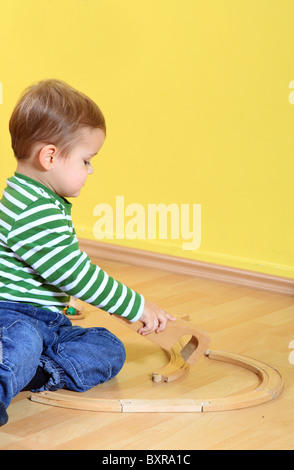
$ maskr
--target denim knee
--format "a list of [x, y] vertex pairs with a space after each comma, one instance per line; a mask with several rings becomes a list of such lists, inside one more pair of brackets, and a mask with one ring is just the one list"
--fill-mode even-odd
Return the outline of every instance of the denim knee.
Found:
[[22, 320], [16, 320], [4, 326], [0, 327], [0, 399], [7, 407], [13, 397], [17, 395], [22, 388], [26, 386], [33, 377], [38, 366], [40, 356], [42, 352], [42, 340], [35, 328], [27, 322]]
[[75, 330], [75, 335], [71, 332], [71, 338], [60, 342], [56, 350], [47, 351], [46, 354], [62, 367], [65, 374], [65, 388], [81, 392], [89, 389], [99, 384], [107, 381], [115, 377], [120, 371], [125, 363], [126, 355], [125, 349], [123, 343], [109, 331], [103, 328], [91, 328], [83, 329], [79, 328]]

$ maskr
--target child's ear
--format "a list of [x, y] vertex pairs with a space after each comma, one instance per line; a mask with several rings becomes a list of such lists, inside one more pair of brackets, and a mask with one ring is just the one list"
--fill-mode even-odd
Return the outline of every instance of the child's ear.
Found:
[[41, 166], [44, 170], [50, 170], [53, 166], [55, 162], [55, 158], [57, 153], [57, 149], [54, 145], [50, 144], [41, 148], [39, 152], [39, 162]]

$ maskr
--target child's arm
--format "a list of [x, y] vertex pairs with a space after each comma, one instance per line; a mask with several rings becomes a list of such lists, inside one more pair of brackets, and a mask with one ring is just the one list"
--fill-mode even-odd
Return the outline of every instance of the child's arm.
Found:
[[158, 307], [149, 303], [145, 303], [144, 297], [127, 286], [109, 276], [105, 271], [91, 261], [89, 257], [79, 249], [79, 244], [73, 229], [68, 221], [69, 215], [64, 214], [61, 208], [46, 198], [34, 197], [33, 201], [12, 221], [7, 239], [7, 246], [17, 257], [18, 265], [22, 260], [23, 266], [22, 272], [24, 279], [22, 285], [15, 285], [9, 281], [10, 290], [8, 294], [18, 301], [26, 301], [40, 304], [45, 308], [62, 310], [67, 303], [69, 296], [73, 296], [110, 313], [121, 316], [130, 321], [135, 322], [140, 319], [144, 325], [140, 330], [141, 334], [147, 334], [153, 331], [164, 331], [167, 321], [172, 318]]
[[145, 300], [144, 310], [139, 320], [143, 323], [143, 327], [138, 330], [138, 333], [144, 335], [150, 334], [154, 331], [158, 333], [162, 332], [166, 327], [168, 321], [175, 321], [176, 319], [156, 305], [152, 303]]

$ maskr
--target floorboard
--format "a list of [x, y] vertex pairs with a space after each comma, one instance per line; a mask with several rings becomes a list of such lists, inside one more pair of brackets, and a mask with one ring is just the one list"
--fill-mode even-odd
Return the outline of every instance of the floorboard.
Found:
[[[294, 365], [289, 362], [289, 343], [294, 340], [294, 297], [281, 295], [215, 281], [202, 279], [108, 261], [93, 260], [111, 275], [137, 290], [169, 312], [189, 315], [190, 321], [200, 329], [206, 331], [211, 339], [211, 349], [221, 349], [252, 357], [276, 367], [285, 378], [285, 390], [278, 399], [265, 404], [237, 411], [202, 413], [102, 413], [59, 408], [29, 401], [30, 392], [22, 392], [12, 402], [9, 408], [9, 423], [0, 428], [0, 450], [151, 450], [274, 449], [294, 449]], [[163, 350], [137, 334], [104, 312], [90, 306], [85, 306], [85, 319], [75, 322], [84, 327], [103, 326], [109, 329], [123, 340], [127, 353], [126, 363], [120, 374], [113, 380], [86, 393], [92, 397], [161, 399], [166, 398], [194, 398], [206, 396], [222, 396], [256, 388], [258, 381], [257, 376], [246, 370], [227, 364], [218, 363], [202, 357], [190, 370], [187, 375], [172, 383], [152, 383], [151, 373], [167, 363], [167, 357]]]

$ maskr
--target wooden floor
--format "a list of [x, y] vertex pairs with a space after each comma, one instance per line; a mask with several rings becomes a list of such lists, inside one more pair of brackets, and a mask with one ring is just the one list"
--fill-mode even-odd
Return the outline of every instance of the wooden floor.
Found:
[[[112, 262], [94, 260], [111, 275], [137, 290], [169, 312], [188, 314], [192, 323], [208, 333], [211, 339], [211, 349], [220, 349], [249, 356], [272, 365], [284, 375], [286, 389], [278, 399], [265, 404], [237, 411], [200, 413], [126, 413], [92, 412], [59, 408], [29, 401], [30, 392], [22, 392], [13, 401], [9, 408], [9, 423], [0, 429], [0, 450], [151, 450], [246, 449], [294, 449], [294, 366], [289, 359], [289, 343], [294, 340], [294, 297], [285, 296], [233, 285]], [[127, 353], [127, 362], [118, 377], [86, 393], [90, 396], [117, 398], [189, 398], [218, 397], [256, 388], [259, 378], [250, 372], [229, 364], [217, 363], [204, 357], [193, 367], [186, 376], [172, 383], [152, 383], [151, 372], [166, 364], [167, 358], [164, 352], [145, 338], [140, 336], [107, 314], [95, 308], [87, 306], [85, 319], [78, 322], [81, 326], [105, 326], [124, 341]]]

